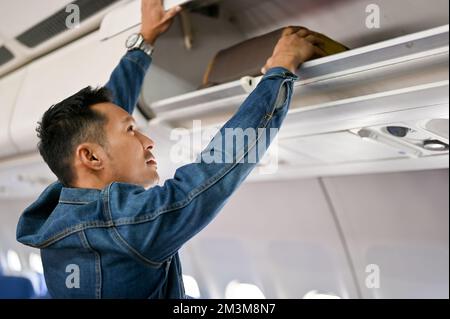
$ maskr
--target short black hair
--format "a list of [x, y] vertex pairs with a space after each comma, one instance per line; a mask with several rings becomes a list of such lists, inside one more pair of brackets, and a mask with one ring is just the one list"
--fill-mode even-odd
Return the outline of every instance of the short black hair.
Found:
[[104, 131], [104, 125], [108, 121], [105, 116], [91, 108], [92, 105], [112, 101], [112, 94], [106, 87], [94, 88], [89, 86], [81, 90], [75, 94], [56, 104], [51, 106], [44, 114], [36, 129], [39, 139], [38, 148], [41, 155], [49, 167], [63, 185], [69, 187], [74, 181], [74, 173], [72, 165], [74, 153], [78, 145], [84, 142], [89, 142], [96, 143], [105, 147], [107, 143]]

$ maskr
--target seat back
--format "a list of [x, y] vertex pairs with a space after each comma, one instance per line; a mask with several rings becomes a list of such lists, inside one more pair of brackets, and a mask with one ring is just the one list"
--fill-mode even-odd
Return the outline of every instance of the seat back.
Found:
[[30, 279], [22, 277], [8, 276], [0, 275], [0, 299], [25, 299], [34, 298], [36, 294]]

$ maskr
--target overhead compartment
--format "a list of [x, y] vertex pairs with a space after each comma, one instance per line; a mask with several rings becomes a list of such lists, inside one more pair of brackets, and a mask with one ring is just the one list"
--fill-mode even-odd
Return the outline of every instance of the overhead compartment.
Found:
[[[286, 178], [326, 175], [442, 168], [448, 167], [448, 146], [440, 150], [429, 151], [423, 148], [425, 141], [435, 139], [442, 144], [448, 144], [448, 121], [449, 115], [448, 102], [448, 38], [449, 26], [440, 27], [396, 38], [305, 63], [298, 73], [300, 80], [295, 85], [295, 91], [290, 110], [279, 136], [279, 142], [276, 148], [276, 156], [280, 165], [275, 176]], [[148, 105], [156, 116], [149, 124], [157, 126], [161, 124], [174, 128], [189, 129], [191, 141], [197, 133], [199, 120], [204, 131], [217, 129], [232, 115], [257, 85], [262, 77], [245, 77], [238, 80], [206, 89], [194, 90], [185, 94], [172, 96], [165, 99], [154, 101]], [[392, 137], [384, 138], [365, 137], [357, 133], [400, 122], [417, 131], [422, 130], [420, 145], [415, 145], [411, 140], [392, 141]], [[259, 176], [262, 180], [268, 176]], [[422, 125], [426, 122], [435, 124]]]
[[[325, 114], [329, 117], [339, 113], [341, 117], [335, 119], [340, 121], [345, 118], [344, 113], [354, 116], [353, 110], [361, 115], [368, 115], [415, 108], [418, 106], [448, 104], [448, 96], [445, 91], [448, 86], [448, 25], [433, 29], [397, 38], [335, 55], [304, 63], [298, 73], [300, 81], [296, 82], [294, 98], [291, 108], [291, 114], [296, 114], [302, 111], [318, 115], [324, 119]], [[194, 117], [212, 124], [221, 122], [230, 116], [256, 86], [261, 78], [245, 77], [236, 81], [206, 89], [198, 90], [151, 103], [150, 107], [159, 121], [164, 121], [176, 126], [189, 127]], [[392, 96], [403, 97], [403, 105], [386, 104], [386, 99]], [[292, 115], [288, 120], [292, 123], [297, 122]], [[370, 106], [360, 106], [367, 101], [371, 101]], [[405, 98], [410, 98], [411, 105], [407, 104]], [[353, 109], [348, 109], [349, 104], [353, 104]], [[304, 118], [303, 114], [297, 118]], [[306, 133], [320, 133], [320, 131]], [[318, 120], [313, 122], [319, 124]]]
[[[420, 146], [417, 152], [403, 152], [410, 147], [416, 147], [406, 140], [395, 144], [383, 138], [372, 138], [381, 134], [378, 130], [391, 124], [398, 123], [423, 131], [422, 139], [434, 138], [448, 145], [448, 50], [448, 25], [439, 27], [353, 49], [346, 52], [304, 63], [300, 70], [290, 110], [279, 136], [277, 155], [281, 163], [277, 176], [292, 177], [390, 171], [415, 168], [420, 169], [448, 167], [448, 150], [435, 152], [425, 150]], [[194, 120], [200, 120], [204, 129], [217, 129], [231, 116], [260, 81], [261, 77], [247, 77], [205, 89], [200, 88], [208, 64], [218, 51], [248, 39], [249, 35], [227, 13], [227, 6], [222, 6], [220, 17], [207, 10], [189, 10], [175, 22], [172, 28], [158, 40], [151, 69], [145, 79], [142, 94], [142, 103], [154, 116], [149, 123], [149, 133], [162, 127], [167, 141], [172, 128], [186, 128], [190, 135], [194, 134]], [[29, 65], [10, 123], [11, 142], [19, 153], [36, 151], [37, 138], [35, 128], [42, 115], [50, 106], [88, 85], [103, 85], [114, 67], [125, 52], [124, 43], [129, 34], [139, 31], [140, 19], [140, 1], [134, 0], [106, 15], [99, 30]], [[192, 1], [202, 8], [218, 1]], [[240, 1], [221, 3], [233, 4], [242, 10], [247, 9]], [[186, 1], [165, 2], [167, 8]], [[192, 40], [192, 48], [186, 43], [186, 36]], [[157, 154], [164, 157], [169, 161], [168, 154]]]
[[[165, 1], [165, 8], [168, 9], [179, 4], [184, 4], [189, 6], [174, 22], [170, 30], [157, 40], [151, 71], [147, 74], [142, 94], [143, 101], [148, 105], [157, 101], [195, 91], [199, 88], [202, 82], [203, 75], [207, 68], [210, 60], [219, 50], [228, 47], [246, 39], [241, 30], [233, 23], [222, 16], [218, 17], [212, 14], [198, 12], [200, 8], [207, 8], [219, 1], [212, 0], [195, 1]], [[110, 41], [123, 34], [129, 34], [139, 27], [141, 18], [140, 1], [134, 0], [128, 4], [109, 13], [102, 22], [99, 33], [101, 41]], [[193, 46], [186, 45], [187, 37]]]

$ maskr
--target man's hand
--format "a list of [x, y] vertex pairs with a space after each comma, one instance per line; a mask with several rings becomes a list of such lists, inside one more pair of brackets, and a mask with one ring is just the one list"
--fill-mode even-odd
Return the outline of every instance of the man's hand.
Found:
[[314, 56], [321, 57], [326, 55], [324, 51], [319, 47], [323, 42], [317, 37], [316, 37], [314, 32], [304, 28], [298, 29], [291, 27], [286, 29], [285, 29], [281, 38], [275, 48], [272, 56], [268, 59], [266, 64], [261, 71], [264, 75], [269, 69], [276, 67], [283, 67], [295, 74], [300, 65]]
[[167, 31], [171, 25], [175, 16], [180, 12], [182, 8], [178, 6], [172, 8], [166, 12], [163, 6], [163, 0], [142, 0], [141, 5], [141, 11], [142, 19], [141, 30], [140, 32], [143, 36], [146, 42], [153, 45], [158, 37], [163, 33]]

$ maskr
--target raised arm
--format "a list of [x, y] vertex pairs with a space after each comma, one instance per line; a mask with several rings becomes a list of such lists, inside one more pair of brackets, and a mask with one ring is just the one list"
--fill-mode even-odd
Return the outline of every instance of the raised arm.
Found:
[[113, 183], [107, 191], [111, 222], [115, 225], [114, 237], [135, 256], [150, 264], [160, 264], [178, 251], [180, 247], [201, 230], [215, 217], [233, 193], [251, 172], [263, 156], [270, 143], [275, 137], [288, 111], [293, 91], [293, 82], [298, 78], [294, 73], [298, 66], [315, 52], [314, 46], [302, 34], [292, 33], [284, 36], [275, 49], [274, 55], [268, 63], [270, 67], [257, 87], [241, 106], [237, 112], [222, 128], [202, 153], [199, 161], [179, 168], [172, 179], [165, 182], [164, 186], [147, 189], [129, 184]]
[[[127, 52], [122, 58], [112, 73], [109, 80], [105, 86], [113, 93], [113, 103], [121, 107], [129, 113], [132, 114], [137, 103], [141, 90], [145, 75], [152, 61], [151, 57], [141, 50], [133, 50]], [[160, 35], [167, 31], [171, 24], [174, 18], [181, 9], [177, 6], [168, 11], [165, 11], [161, 0], [142, 0], [141, 5], [141, 26], [140, 33], [143, 37], [145, 42], [153, 46]]]

